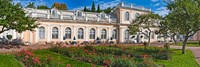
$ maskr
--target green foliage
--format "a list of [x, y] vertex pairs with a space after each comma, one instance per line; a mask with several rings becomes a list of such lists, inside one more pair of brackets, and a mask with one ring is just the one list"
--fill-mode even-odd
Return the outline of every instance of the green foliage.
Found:
[[29, 2], [29, 4], [25, 7], [28, 8], [36, 8], [34, 2]]
[[101, 11], [104, 11], [106, 13], [111, 13], [112, 9], [113, 8], [109, 7]]
[[9, 55], [0, 54], [0, 60], [1, 58], [0, 63], [0, 67], [23, 67], [23, 65], [15, 59], [15, 56], [13, 55], [7, 54]]
[[0, 0], [0, 9], [1, 7], [0, 12], [0, 18], [3, 18], [1, 19], [0, 20], [0, 26], [2, 26], [2, 30], [0, 32], [1, 33], [5, 32], [3, 31], [12, 30], [10, 29], [15, 30], [20, 33], [27, 30], [34, 31], [34, 28], [36, 28], [38, 24], [36, 22], [35, 24], [35, 20], [30, 18], [26, 16], [25, 17], [25, 13], [24, 10], [23, 10], [21, 5], [19, 3], [14, 5], [10, 0]]
[[94, 1], [92, 3], [91, 11], [94, 12], [96, 11], [96, 9]]
[[98, 3], [97, 12], [101, 13], [99, 12], [101, 12], [100, 5]]
[[193, 54], [192, 51], [188, 50], [186, 50], [187, 53], [185, 54], [181, 54], [181, 50], [177, 49], [171, 49], [170, 51], [172, 52], [172, 56], [171, 60], [166, 60], [168, 61], [164, 60], [156, 60], [156, 63], [164, 65], [166, 67], [199, 67], [198, 63], [197, 63]]
[[185, 54], [185, 46], [189, 37], [194, 35], [200, 28], [200, 20], [199, 22], [200, 18], [200, 0], [176, 0], [172, 2], [170, 2], [172, 1], [168, 2], [167, 8], [171, 11], [170, 12], [165, 18], [166, 22], [165, 24], [166, 28], [168, 28], [173, 31], [174, 30], [180, 34], [184, 35], [185, 39], [184, 37], [183, 45], [182, 54]]
[[45, 5], [40, 5], [36, 8], [39, 9], [49, 9], [49, 7]]
[[[150, 40], [151, 38], [150, 37], [153, 30], [149, 29], [152, 28], [159, 27], [159, 22], [161, 18], [162, 20], [162, 17], [157, 14], [154, 14], [150, 12], [151, 13], [141, 15], [134, 20], [132, 22], [130, 26], [129, 25], [130, 34], [134, 34], [133, 35], [137, 33], [137, 32], [141, 33], [147, 37], [148, 37], [148, 45], [150, 45]], [[148, 29], [147, 33], [148, 32], [147, 34], [146, 31], [143, 31], [146, 29], [147, 31]]]

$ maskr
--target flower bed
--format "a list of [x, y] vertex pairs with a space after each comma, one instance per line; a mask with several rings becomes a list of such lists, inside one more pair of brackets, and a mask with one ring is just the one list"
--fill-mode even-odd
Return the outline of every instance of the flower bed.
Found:
[[[94, 47], [92, 46], [87, 46], [83, 47], [74, 47], [66, 48], [58, 47], [54, 47], [50, 49], [49, 50], [53, 52], [59, 53], [72, 58], [75, 59], [86, 62], [99, 65], [114, 67], [118, 66], [121, 67], [127, 67], [148, 66], [146, 67], [153, 66], [155, 67], [160, 66], [156, 64], [153, 60], [152, 56], [147, 54], [136, 54], [136, 57], [133, 52], [132, 54], [134, 54], [134, 56], [132, 56], [132, 55], [128, 53], [132, 51], [130, 50], [126, 50], [118, 48], [113, 47], [101, 46]], [[138, 56], [140, 57], [137, 57]]]
[[30, 67], [42, 67], [51, 66], [55, 66], [55, 65], [51, 63], [52, 58], [50, 57], [47, 59], [42, 59], [37, 56], [36, 56], [31, 52], [27, 50], [21, 50], [16, 56], [17, 59], [23, 63], [24, 63], [25, 66]]

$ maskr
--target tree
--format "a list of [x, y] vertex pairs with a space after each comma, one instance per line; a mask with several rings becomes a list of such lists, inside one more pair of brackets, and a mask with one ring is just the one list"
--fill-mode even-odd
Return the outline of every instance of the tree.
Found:
[[103, 10], [105, 13], [111, 13], [112, 9], [112, 8], [109, 7]]
[[38, 9], [49, 9], [49, 7], [45, 5], [41, 5], [36, 8]]
[[159, 29], [160, 27], [159, 33], [167, 35], [169, 37], [170, 36], [173, 40], [175, 44], [177, 44], [177, 40], [176, 40], [175, 36], [179, 34], [178, 33], [179, 29], [175, 27], [179, 26], [174, 22], [176, 21], [172, 20], [169, 19], [171, 19], [173, 15], [171, 14], [172, 15], [167, 15], [164, 19], [164, 21], [160, 22], [160, 26]]
[[63, 10], [67, 10], [67, 8], [66, 4], [62, 3], [61, 5], [60, 3], [60, 9]]
[[99, 12], [101, 12], [100, 5], [98, 3], [97, 12], [101, 13]]
[[24, 15], [26, 14], [22, 8], [22, 7], [19, 3], [15, 5], [9, 0], [0, 0], [0, 19], [1, 17], [0, 22], [0, 26], [1, 28], [0, 33], [2, 33], [9, 30], [15, 30], [20, 33], [27, 30], [34, 31], [34, 28], [36, 28], [38, 24], [35, 23], [35, 20], [30, 18]]
[[94, 12], [96, 11], [95, 4], [93, 0], [91, 11]]
[[28, 8], [36, 8], [34, 2], [29, 2], [29, 4], [25, 7]]
[[[134, 20], [132, 22], [130, 26], [129, 25], [130, 34], [134, 34], [133, 35], [137, 33], [137, 32], [142, 34], [148, 38], [148, 45], [150, 45], [151, 37], [150, 37], [153, 30], [150, 28], [153, 28], [158, 27], [158, 23], [156, 23], [160, 20], [159, 19], [163, 18], [158, 15], [159, 14], [147, 13], [149, 14], [145, 14], [141, 15]], [[143, 31], [146, 30], [148, 31]]]
[[183, 43], [182, 46], [182, 54], [185, 54], [185, 47], [187, 43], [189, 37], [193, 36], [198, 30], [199, 32], [200, 26], [200, 0], [175, 0], [174, 1], [170, 1], [166, 2], [168, 3], [167, 7], [170, 11], [170, 12], [167, 17], [169, 21], [173, 21], [174, 22], [170, 22], [168, 23], [173, 23], [175, 27], [170, 26], [170, 27], [175, 28], [179, 29], [178, 30], [177, 32], [183, 35], [184, 37]]
[[60, 4], [60, 3], [55, 2], [52, 6], [52, 8], [56, 8], [62, 10], [67, 10], [67, 5], [63, 3]]

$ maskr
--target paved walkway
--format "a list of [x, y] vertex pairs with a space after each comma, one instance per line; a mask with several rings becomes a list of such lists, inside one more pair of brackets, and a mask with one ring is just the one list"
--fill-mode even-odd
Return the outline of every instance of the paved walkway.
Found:
[[[188, 49], [192, 51], [195, 56], [196, 60], [200, 66], [200, 47], [186, 47], [186, 49]], [[178, 49], [182, 49], [182, 46], [170, 46], [170, 48]]]

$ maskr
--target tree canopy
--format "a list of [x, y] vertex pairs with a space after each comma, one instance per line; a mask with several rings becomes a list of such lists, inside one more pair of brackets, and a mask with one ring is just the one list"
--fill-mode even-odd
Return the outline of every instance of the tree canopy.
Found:
[[[150, 41], [151, 37], [150, 39], [151, 33], [154, 31], [150, 28], [158, 27], [159, 23], [158, 23], [160, 18], [161, 19], [163, 18], [157, 14], [149, 13], [148, 14], [144, 14], [139, 16], [134, 20], [132, 22], [130, 26], [129, 25], [130, 34], [136, 35], [134, 34], [140, 33], [147, 37], [148, 39], [148, 45], [150, 45]], [[147, 30], [148, 33], [146, 33]]]
[[182, 49], [182, 54], [185, 54], [185, 46], [187, 42], [189, 37], [194, 35], [198, 30], [199, 32], [200, 26], [200, 0], [172, 0], [174, 1], [169, 1], [167, 2], [168, 4], [167, 8], [171, 11], [170, 12], [166, 17], [165, 19], [167, 20], [167, 24], [170, 24], [168, 28], [170, 27], [173, 28], [169, 30], [176, 30], [176, 31], [184, 36], [184, 39]]
[[45, 5], [40, 5], [36, 8], [39, 9], [49, 9], [49, 7]]
[[95, 4], [94, 1], [93, 1], [91, 9], [92, 12], [95, 12], [96, 10]]
[[1, 17], [0, 22], [0, 26], [1, 28], [0, 33], [2, 33], [9, 30], [15, 30], [20, 33], [27, 30], [34, 31], [34, 28], [36, 28], [38, 24], [36, 24], [34, 19], [28, 18], [30, 17], [25, 16], [25, 13], [20, 4], [14, 4], [9, 0], [0, 0], [0, 19]]
[[55, 2], [52, 6], [51, 8], [55, 8], [54, 7], [61, 10], [67, 10], [68, 9], [66, 4], [65, 3], [61, 3]]
[[25, 7], [28, 8], [36, 8], [34, 2], [29, 2], [29, 4]]

